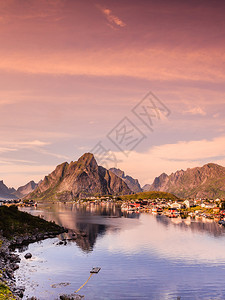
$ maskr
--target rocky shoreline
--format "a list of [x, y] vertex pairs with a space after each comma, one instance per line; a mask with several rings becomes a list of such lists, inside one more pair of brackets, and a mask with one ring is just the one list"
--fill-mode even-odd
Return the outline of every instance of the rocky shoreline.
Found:
[[18, 269], [19, 267], [18, 262], [19, 264], [20, 260], [19, 256], [14, 254], [10, 249], [10, 241], [9, 241], [3, 237], [0, 237], [1, 241], [0, 254], [0, 271], [1, 269], [0, 283], [5, 285], [9, 288], [12, 293], [13, 298], [10, 299], [20, 299], [23, 297], [23, 293], [25, 289], [25, 288], [21, 286], [19, 287], [15, 285], [14, 271]]
[[[49, 238], [54, 238], [59, 235], [63, 233], [67, 233], [68, 237], [61, 240], [56, 245], [65, 245], [71, 241], [79, 241], [85, 238], [87, 236], [84, 232], [65, 229], [66, 228], [61, 227], [60, 231], [54, 232], [46, 232], [42, 233], [38, 232], [35, 234], [26, 234], [22, 236], [15, 236], [10, 240], [0, 235], [0, 285], [3, 284], [8, 287], [12, 294], [6, 299], [13, 300], [22, 300], [25, 289], [25, 286], [16, 286], [16, 281], [14, 276], [14, 272], [19, 268], [19, 264], [21, 260], [19, 256], [13, 252], [16, 248], [20, 248], [24, 246], [28, 246], [29, 244], [37, 242]], [[74, 295], [61, 295], [58, 299], [67, 300], [79, 300], [83, 298], [83, 296], [72, 294]], [[33, 297], [26, 300], [38, 300], [37, 298]], [[5, 299], [1, 297], [1, 292], [0, 294], [0, 300]]]
[[[18, 210], [17, 206], [1, 206], [0, 209], [0, 300], [18, 300], [23, 298], [25, 286], [17, 286], [14, 272], [19, 268], [20, 256], [15, 253], [15, 249], [20, 248], [26, 249], [28, 245], [45, 239], [54, 238], [60, 235], [61, 242], [60, 240], [56, 245], [67, 245], [67, 243], [74, 240], [79, 241], [86, 238], [86, 234], [79, 231], [70, 230], [58, 225], [54, 222], [49, 222], [41, 218]], [[73, 300], [82, 298], [78, 295], [61, 295], [58, 299]], [[37, 300], [34, 296], [29, 300]], [[29, 254], [29, 257], [24, 258], [31, 258], [33, 254]]]
[[53, 238], [62, 233], [67, 232], [66, 228], [62, 228], [57, 232], [46, 232], [42, 233], [38, 232], [35, 234], [27, 234], [22, 236], [18, 236], [14, 237], [10, 240], [9, 240], [2, 236], [0, 236], [0, 242], [1, 240], [0, 247], [0, 284], [5, 284], [13, 294], [6, 299], [14, 299], [18, 300], [22, 298], [25, 290], [25, 286], [16, 286], [16, 281], [14, 275], [15, 270], [19, 268], [20, 259], [19, 255], [14, 253], [15, 248], [25, 246], [35, 242], [43, 240], [49, 238]]

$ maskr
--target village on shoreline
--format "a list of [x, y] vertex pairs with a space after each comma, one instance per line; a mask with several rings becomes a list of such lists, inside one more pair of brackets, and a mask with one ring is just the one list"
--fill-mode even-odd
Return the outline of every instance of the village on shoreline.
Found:
[[[133, 214], [148, 213], [155, 215], [162, 215], [177, 221], [182, 220], [195, 220], [201, 222], [216, 222], [221, 226], [225, 226], [225, 200], [219, 198], [214, 200], [210, 199], [180, 199], [171, 194], [164, 194], [165, 198], [158, 194], [153, 194], [148, 198], [146, 193], [132, 195], [120, 196], [107, 195], [105, 196], [88, 197], [84, 199], [76, 199], [73, 201], [59, 201], [55, 200], [50, 202], [46, 202], [54, 204], [58, 203], [65, 204], [73, 204], [79, 207], [85, 206], [88, 211], [93, 212], [99, 209], [106, 209], [116, 205], [121, 209], [121, 212], [125, 217]], [[17, 256], [10, 252], [9, 247], [12, 243], [3, 238], [1, 247], [2, 264], [0, 263], [0, 269], [3, 269], [3, 265], [7, 265], [7, 267], [0, 277], [4, 278], [6, 285], [2, 285], [12, 297], [8, 299], [18, 299], [22, 297], [24, 289], [24, 287], [16, 287], [13, 274], [15, 269], [18, 268], [17, 262], [19, 262]], [[12, 207], [13, 211], [14, 211], [13, 207], [38, 207], [44, 204], [45, 201], [25, 200], [20, 199], [16, 200], [9, 200], [1, 201], [0, 208]], [[20, 235], [20, 243], [26, 242], [34, 242], [37, 238], [31, 241], [24, 235]], [[39, 240], [49, 236], [47, 231], [45, 231], [43, 237], [40, 236]], [[58, 228], [54, 236], [62, 229]], [[12, 240], [17, 240], [16, 244], [19, 244], [17, 238]], [[13, 290], [13, 294], [9, 293]], [[35, 218], [32, 215], [31, 218]]]
[[134, 199], [126, 200], [122, 200], [115, 197], [104, 197], [98, 198], [92, 197], [88, 199], [76, 201], [80, 204], [98, 205], [107, 205], [108, 203], [115, 202], [122, 207], [120, 211], [130, 213], [151, 213], [155, 215], [164, 215], [170, 218], [179, 218], [183, 219], [190, 218], [196, 219], [204, 221], [214, 221], [221, 225], [225, 225], [225, 203], [224, 199], [208, 200], [210, 199], [197, 199], [175, 200], [161, 198], [149, 199], [142, 199], [138, 200]]
[[[187, 200], [176, 198], [178, 199], [159, 198], [145, 199], [136, 199], [129, 195], [129, 199], [126, 198], [126, 196], [116, 196], [108, 195], [106, 196], [94, 196], [88, 197], [84, 199], [80, 199], [62, 203], [76, 203], [82, 205], [99, 205], [103, 206], [112, 203], [114, 203], [121, 207], [121, 212], [134, 213], [151, 213], [157, 215], [164, 215], [170, 218], [178, 218], [185, 219], [188, 217], [198, 220], [203, 220], [214, 221], [221, 225], [225, 225], [225, 199], [221, 198], [214, 199], [185, 199]], [[3, 205], [9, 206], [14, 205], [21, 207], [28, 206], [37, 206], [39, 202], [33, 200], [25, 201], [18, 199], [19, 200], [8, 201], [10, 200], [1, 201], [0, 206]], [[53, 203], [58, 202], [62, 202], [60, 201], [53, 201]]]

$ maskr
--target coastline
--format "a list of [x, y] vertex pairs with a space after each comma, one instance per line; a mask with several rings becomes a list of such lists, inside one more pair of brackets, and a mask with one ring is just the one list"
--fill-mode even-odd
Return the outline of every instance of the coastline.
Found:
[[[14, 300], [14, 299], [18, 300], [22, 298], [25, 290], [25, 286], [16, 286], [14, 275], [14, 271], [16, 271], [19, 267], [20, 260], [19, 256], [14, 253], [15, 248], [18, 248], [24, 246], [49, 238], [53, 238], [60, 234], [68, 231], [68, 230], [55, 224], [54, 222], [48, 222], [39, 217], [35, 217], [27, 213], [17, 211], [20, 213], [28, 214], [33, 221], [38, 220], [40, 225], [44, 221], [47, 227], [47, 223], [48, 224], [55, 227], [57, 230], [55, 231], [47, 230], [40, 232], [36, 224], [32, 231], [21, 234], [13, 234], [11, 238], [2, 237], [1, 232], [1, 226], [0, 229], [0, 267], [1, 273], [0, 280], [0, 284], [3, 283], [8, 287], [12, 294], [7, 295], [9, 298], [1, 298], [1, 287], [0, 290], [0, 300], [7, 299]], [[80, 232], [76, 232], [72, 229], [70, 233], [71, 238], [62, 239], [62, 241], [59, 241], [59, 245], [64, 244], [66, 245], [67, 241], [72, 240], [77, 240], [85, 238], [85, 233]], [[160, 201], [153, 200], [154, 204], [151, 208], [151, 210], [148, 206], [148, 212], [153, 213], [152, 209], [161, 205]], [[59, 298], [62, 299], [78, 299], [79, 295], [76, 295], [76, 298], [71, 297], [64, 295], [68, 298]], [[134, 209], [134, 206], [130, 212], [132, 213], [137, 210]], [[91, 204], [98, 204], [100, 203], [91, 202], [90, 206], [94, 206]], [[12, 208], [7, 208], [15, 211], [15, 207], [10, 207]], [[31, 300], [37, 300], [37, 298], [28, 298]], [[162, 214], [162, 212], [157, 212], [156, 210], [156, 214]], [[101, 205], [105, 206], [104, 201]], [[123, 204], [129, 204], [124, 201]], [[135, 201], [131, 204], [134, 205]], [[138, 209], [137, 211], [143, 211]], [[126, 212], [126, 206], [125, 209]]]
[[[15, 280], [14, 273], [19, 267], [20, 260], [19, 255], [15, 254], [14, 251], [17, 247], [25, 246], [35, 242], [43, 240], [49, 238], [53, 238], [60, 234], [69, 231], [62, 227], [51, 222], [48, 222], [38, 217], [35, 217], [29, 214], [21, 212], [14, 208], [6, 208], [4, 212], [7, 216], [8, 215], [13, 212], [14, 213], [13, 218], [10, 219], [11, 223], [0, 227], [0, 299], [18, 300], [22, 298], [25, 290], [25, 286], [16, 286], [16, 282]], [[14, 221], [18, 226], [18, 220], [21, 215], [24, 220], [19, 224], [20, 228], [19, 233], [15, 230], [17, 232], [14, 232]], [[32, 221], [35, 222], [35, 229], [32, 225]], [[3, 208], [2, 207], [0, 213], [2, 213]], [[9, 228], [11, 224], [11, 228]]]
[[[19, 267], [20, 259], [19, 255], [14, 253], [15, 248], [27, 245], [39, 241], [49, 238], [53, 238], [62, 233], [67, 232], [67, 229], [61, 228], [63, 229], [57, 232], [52, 232], [38, 233], [35, 235], [26, 235], [18, 237], [14, 237], [11, 241], [0, 235], [1, 246], [0, 247], [0, 285], [4, 284], [4, 286], [9, 288], [8, 295], [9, 299], [14, 299], [18, 300], [22, 298], [25, 290], [25, 286], [16, 286], [15, 280], [14, 273]], [[2, 294], [1, 293], [1, 287], [0, 290], [0, 300], [5, 298], [1, 298]]]

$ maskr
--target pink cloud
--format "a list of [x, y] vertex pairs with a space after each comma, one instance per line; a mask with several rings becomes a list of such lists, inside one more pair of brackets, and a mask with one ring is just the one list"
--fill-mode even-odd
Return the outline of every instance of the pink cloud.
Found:
[[[203, 56], [201, 51], [192, 50], [187, 52], [183, 49], [172, 50], [157, 48], [147, 48], [139, 51], [126, 48], [119, 51], [111, 49], [99, 49], [94, 52], [89, 50], [83, 51], [68, 51], [60, 52], [56, 51], [44, 54], [30, 51], [22, 52], [0, 53], [5, 59], [0, 61], [0, 70], [13, 71], [38, 74], [60, 74], [81, 75], [104, 76], [131, 76], [148, 79], [171, 80], [203, 80], [211, 82], [225, 81], [225, 74], [224, 69], [221, 63], [224, 59], [224, 54], [219, 51], [213, 50], [209, 50], [209, 56]], [[213, 55], [214, 60], [210, 59]]]
[[108, 9], [109, 8], [104, 8], [99, 5], [97, 5], [97, 6], [103, 14], [107, 19], [109, 23], [110, 26], [112, 26], [112, 28], [116, 28], [114, 26], [124, 27], [127, 25], [124, 22], [112, 13], [112, 10]]

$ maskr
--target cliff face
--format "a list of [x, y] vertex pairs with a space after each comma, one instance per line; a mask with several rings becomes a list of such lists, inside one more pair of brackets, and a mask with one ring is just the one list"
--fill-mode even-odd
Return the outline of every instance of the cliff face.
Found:
[[142, 189], [137, 179], [132, 178], [132, 177], [127, 175], [126, 177], [125, 174], [122, 170], [115, 168], [110, 168], [112, 169], [108, 169], [123, 180], [127, 185], [130, 189], [132, 191], [135, 193], [143, 192], [142, 191]]
[[164, 173], [159, 176], [155, 178], [154, 182], [150, 185], [146, 185], [142, 188], [146, 191], [163, 191], [172, 193], [179, 197], [186, 198], [186, 197], [209, 198], [214, 198], [225, 197], [225, 168], [216, 164], [210, 163], [202, 167], [198, 167], [190, 169], [185, 170], [180, 170], [168, 176], [168, 175]]
[[143, 186], [143, 191], [163, 191], [164, 188], [166, 188], [166, 185], [169, 179], [169, 176], [167, 174], [163, 173], [160, 176], [155, 178], [153, 184], [147, 184]]
[[69, 164], [66, 162], [57, 166], [53, 172], [44, 178], [44, 179], [32, 193], [25, 197], [27, 199], [33, 199], [60, 200], [66, 201], [75, 198], [84, 198], [89, 196], [93, 196], [110, 194], [117, 195], [130, 194], [131, 191], [123, 180], [105, 168], [98, 166], [93, 154], [87, 153], [80, 157], [78, 161], [72, 162]]

